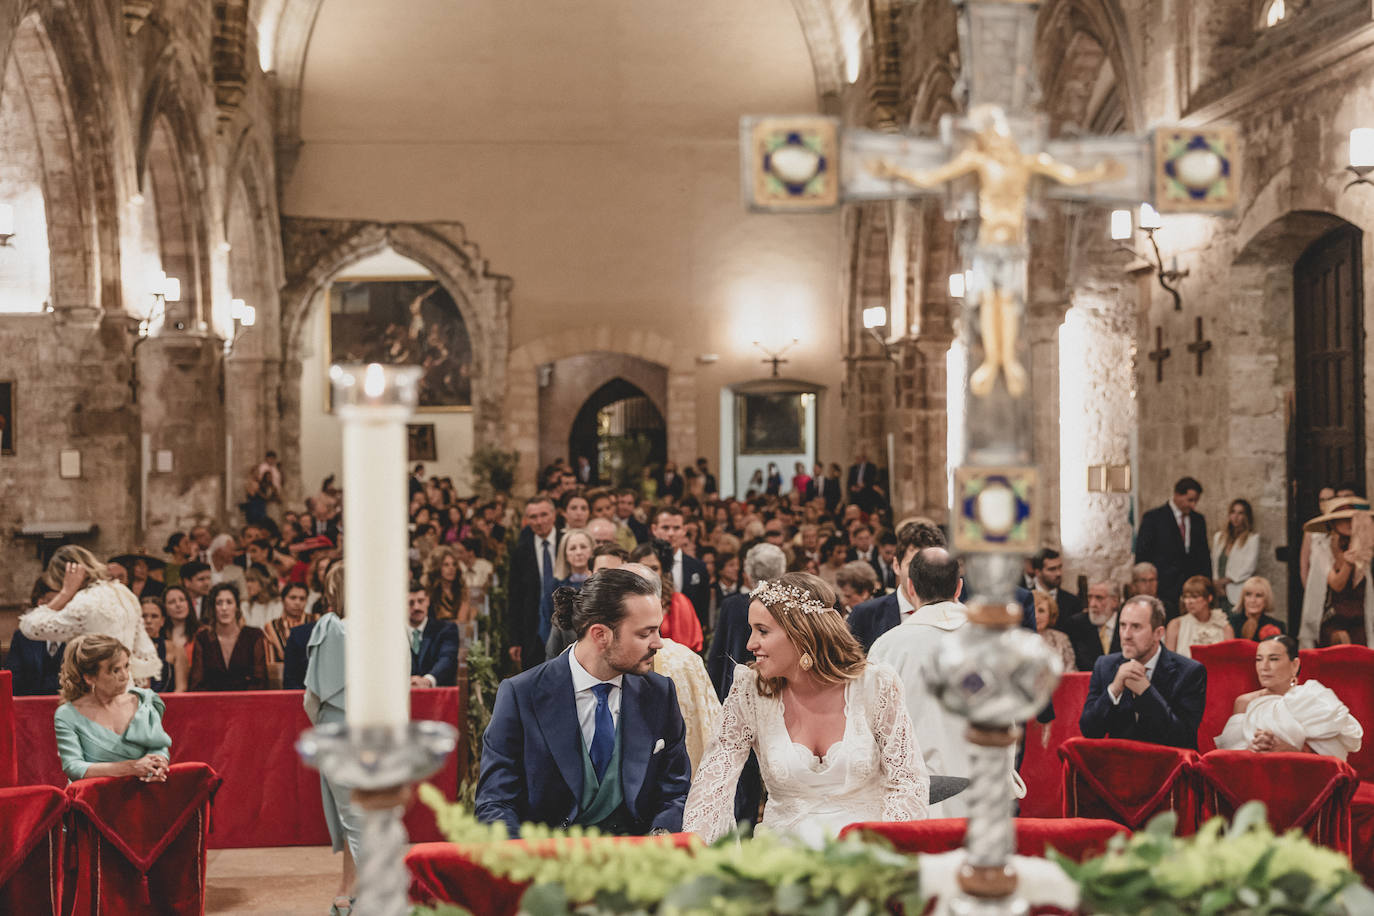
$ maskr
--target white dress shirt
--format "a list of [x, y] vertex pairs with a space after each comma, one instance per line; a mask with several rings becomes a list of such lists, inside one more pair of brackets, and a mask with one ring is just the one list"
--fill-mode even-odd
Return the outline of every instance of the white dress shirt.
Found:
[[[1152, 680], [1158, 662], [1164, 648], [1162, 642], [1156, 646], [1154, 654], [1145, 664], [1145, 668], [1147, 679]], [[1107, 690], [1108, 695], [1114, 705], [1118, 705], [1121, 698], [1121, 694], [1113, 694], [1109, 683]]]
[[911, 602], [903, 585], [899, 583], [896, 592], [899, 603], [900, 620], [904, 622], [918, 609]]
[[680, 549], [675, 552], [673, 561], [672, 574], [675, 592], [682, 592], [683, 588], [683, 553]]
[[577, 660], [574, 647], [566, 651], [572, 676], [578, 720], [586, 749], [590, 750], [595, 732], [595, 715], [597, 700], [591, 688], [602, 683], [610, 683], [614, 688], [608, 696], [608, 704], [613, 722], [618, 726], [621, 698], [621, 684], [623, 676], [619, 675], [604, 682], [591, 675]]

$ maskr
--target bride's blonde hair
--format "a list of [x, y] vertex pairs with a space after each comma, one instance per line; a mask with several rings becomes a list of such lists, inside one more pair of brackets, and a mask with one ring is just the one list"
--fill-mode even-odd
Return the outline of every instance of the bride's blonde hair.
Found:
[[[794, 572], [785, 574], [755, 592], [752, 599], [763, 604], [799, 653], [811, 656], [812, 665], [808, 672], [823, 684], [840, 684], [858, 677], [867, 664], [860, 644], [852, 634], [842, 614], [834, 609], [836, 594], [824, 580], [810, 573]], [[766, 697], [776, 697], [786, 684], [786, 678], [758, 678], [759, 694]], [[788, 593], [805, 596], [797, 600], [783, 597]]]

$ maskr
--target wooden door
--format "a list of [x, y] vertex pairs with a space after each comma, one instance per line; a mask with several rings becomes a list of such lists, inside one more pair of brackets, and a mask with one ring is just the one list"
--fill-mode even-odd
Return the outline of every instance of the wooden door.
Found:
[[1295, 390], [1290, 457], [1289, 543], [1290, 581], [1289, 620], [1295, 634], [1301, 608], [1301, 584], [1299, 574], [1299, 550], [1302, 522], [1317, 513], [1317, 494], [1321, 487], [1348, 484], [1364, 494], [1363, 315], [1360, 229], [1347, 225], [1317, 240], [1301, 257], [1294, 268], [1295, 348]]

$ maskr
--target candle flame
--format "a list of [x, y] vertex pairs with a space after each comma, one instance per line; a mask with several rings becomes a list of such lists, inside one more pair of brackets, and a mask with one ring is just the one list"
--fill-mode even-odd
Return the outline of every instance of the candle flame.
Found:
[[377, 363], [367, 365], [364, 382], [364, 393], [369, 397], [375, 398], [381, 396], [385, 389], [385, 376], [383, 366]]

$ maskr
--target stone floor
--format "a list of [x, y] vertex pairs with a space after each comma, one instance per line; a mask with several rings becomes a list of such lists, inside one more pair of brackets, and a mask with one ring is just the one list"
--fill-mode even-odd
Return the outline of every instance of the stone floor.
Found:
[[338, 884], [342, 860], [327, 847], [281, 847], [267, 848], [211, 850], [207, 860], [206, 914], [258, 914], [276, 916], [326, 916]]

